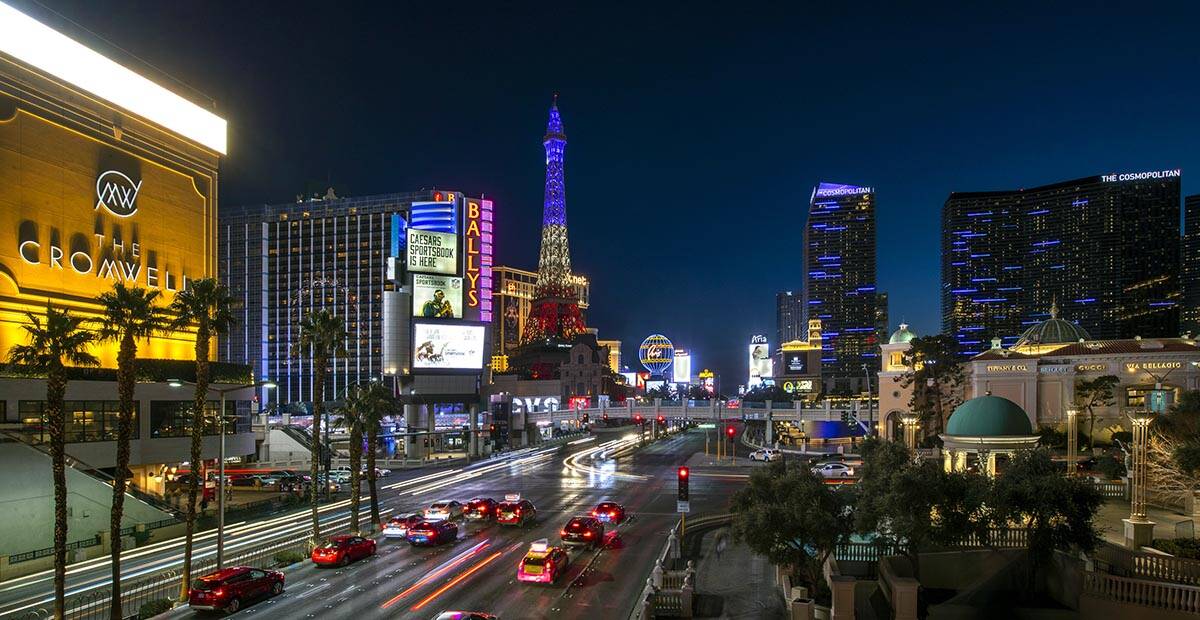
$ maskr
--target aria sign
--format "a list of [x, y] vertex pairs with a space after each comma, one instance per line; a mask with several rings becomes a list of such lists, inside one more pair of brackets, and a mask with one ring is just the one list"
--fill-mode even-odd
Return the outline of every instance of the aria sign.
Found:
[[126, 175], [116, 170], [110, 170], [102, 173], [98, 176], [96, 183], [96, 192], [97, 198], [96, 209], [103, 207], [112, 214], [119, 217], [128, 217], [137, 212], [136, 199], [143, 181], [135, 183]]

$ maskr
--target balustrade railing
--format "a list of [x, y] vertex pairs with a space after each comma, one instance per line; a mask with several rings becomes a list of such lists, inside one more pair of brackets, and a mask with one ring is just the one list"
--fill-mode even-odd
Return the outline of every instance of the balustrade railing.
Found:
[[1118, 602], [1140, 605], [1159, 609], [1189, 613], [1200, 613], [1200, 587], [1180, 584], [1123, 577], [1096, 571], [1084, 572], [1083, 587], [1084, 593]]

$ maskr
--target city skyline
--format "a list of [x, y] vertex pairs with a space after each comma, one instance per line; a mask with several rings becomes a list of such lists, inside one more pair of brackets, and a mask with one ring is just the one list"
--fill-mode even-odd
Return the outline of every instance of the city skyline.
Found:
[[[879, 204], [879, 289], [890, 293], [890, 328], [905, 319], [919, 335], [940, 330], [937, 214], [949, 193], [1037, 186], [1088, 174], [1182, 168], [1184, 196], [1198, 192], [1187, 173], [1195, 167], [1197, 122], [1190, 114], [1200, 95], [1180, 77], [1195, 70], [1186, 7], [1166, 22], [1157, 14], [1046, 8], [1014, 13], [1001, 8], [929, 9], [918, 14], [885, 8], [854, 15], [855, 37], [824, 37], [817, 46], [791, 46], [783, 34], [799, 22], [843, 23], [852, 17], [835, 9], [771, 9], [733, 16], [699, 10], [682, 16], [657, 7], [631, 26], [615, 11], [572, 9], [552, 17], [535, 9], [454, 11], [422, 6], [405, 15], [374, 14], [372, 19], [300, 9], [281, 15], [267, 7], [94, 5], [67, 1], [51, 8], [212, 97], [231, 124], [230, 154], [222, 163], [222, 201], [225, 205], [270, 204], [333, 185], [341, 196], [360, 196], [443, 186], [497, 199], [497, 262], [531, 270], [536, 264], [544, 174], [538, 137], [549, 95], [559, 91], [572, 134], [571, 194], [574, 269], [591, 280], [596, 294], [589, 321], [627, 344], [659, 331], [680, 342], [708, 342], [697, 358], [728, 376], [743, 375], [742, 349], [749, 334], [775, 332], [773, 294], [802, 287], [797, 245], [809, 189], [822, 179], [853, 179], [877, 188]], [[629, 241], [653, 252], [613, 252], [615, 234], [653, 229], [657, 238]], [[814, 82], [789, 77], [803, 74], [828, 75], [836, 96], [806, 97]], [[460, 44], [442, 50], [441, 33], [408, 25], [456, 23]], [[167, 45], [158, 34], [181, 22], [193, 24], [194, 36]], [[645, 267], [668, 261], [687, 277], [650, 278]], [[746, 230], [738, 236], [712, 239], [714, 232], [735, 222]], [[598, 23], [627, 29], [625, 43], [615, 42]], [[1077, 93], [1102, 90], [1107, 96], [1094, 104]], [[24, 2], [30, 13], [45, 15], [47, 9]], [[321, 45], [298, 45], [320, 32]], [[363, 117], [387, 120], [355, 128]], [[668, 20], [676, 26], [667, 32], [655, 26]], [[355, 90], [378, 95], [349, 98]], [[1122, 89], [1108, 88], [1121, 75]]]

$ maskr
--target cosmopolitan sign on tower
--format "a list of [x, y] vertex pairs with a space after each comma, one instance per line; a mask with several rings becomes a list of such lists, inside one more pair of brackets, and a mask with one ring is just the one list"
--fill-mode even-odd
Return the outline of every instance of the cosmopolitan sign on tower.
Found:
[[1181, 169], [1166, 169], [1168, 170], [1137, 172], [1139, 173], [1125, 173], [1101, 175], [1102, 182], [1115, 182], [1145, 180], [1154, 180], [1176, 178], [1181, 178]]

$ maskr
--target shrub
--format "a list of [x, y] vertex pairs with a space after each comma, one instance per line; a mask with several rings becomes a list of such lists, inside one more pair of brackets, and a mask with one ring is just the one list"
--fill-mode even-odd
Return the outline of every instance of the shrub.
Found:
[[169, 599], [157, 599], [145, 602], [140, 606], [138, 615], [139, 619], [145, 620], [166, 612], [170, 610], [174, 607], [174, 602]]
[[1119, 431], [1112, 433], [1112, 439], [1114, 443], [1118, 441], [1122, 442], [1127, 446], [1132, 443], [1132, 432], [1128, 431]]
[[1095, 469], [1109, 480], [1113, 480], [1125, 475], [1126, 469], [1123, 462], [1111, 456], [1102, 456], [1097, 459]]
[[306, 555], [298, 551], [282, 551], [275, 554], [273, 558], [277, 566], [285, 566], [303, 561], [308, 558]]
[[1181, 539], [1154, 539], [1151, 546], [1154, 548], [1177, 557], [1192, 559], [1200, 559], [1200, 540], [1194, 539], [1183, 538]]

